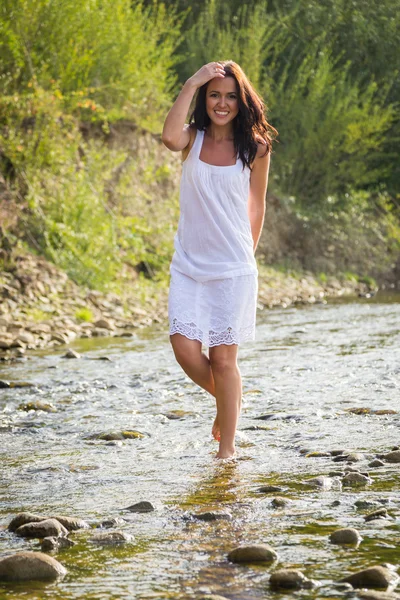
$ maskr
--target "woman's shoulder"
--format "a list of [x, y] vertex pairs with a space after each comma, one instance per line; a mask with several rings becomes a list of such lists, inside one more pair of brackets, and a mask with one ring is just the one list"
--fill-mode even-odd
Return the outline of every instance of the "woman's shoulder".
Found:
[[269, 146], [266, 140], [261, 137], [261, 136], [257, 135], [255, 139], [257, 146], [256, 158], [261, 158], [269, 154]]

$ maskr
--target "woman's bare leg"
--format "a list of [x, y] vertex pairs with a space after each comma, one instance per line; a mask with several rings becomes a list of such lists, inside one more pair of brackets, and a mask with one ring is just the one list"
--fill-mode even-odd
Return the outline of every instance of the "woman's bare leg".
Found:
[[215, 386], [214, 379], [210, 364], [209, 358], [201, 351], [202, 346], [201, 342], [197, 340], [191, 340], [180, 334], [177, 333], [170, 336], [170, 339], [176, 359], [186, 374], [198, 385], [215, 397]]
[[235, 435], [241, 407], [242, 387], [241, 375], [237, 363], [237, 359], [238, 345], [220, 345], [210, 348], [209, 359], [214, 381], [217, 406], [217, 414], [216, 423], [220, 431], [220, 443], [219, 450], [217, 454], [217, 458], [228, 458], [234, 456], [235, 452]]

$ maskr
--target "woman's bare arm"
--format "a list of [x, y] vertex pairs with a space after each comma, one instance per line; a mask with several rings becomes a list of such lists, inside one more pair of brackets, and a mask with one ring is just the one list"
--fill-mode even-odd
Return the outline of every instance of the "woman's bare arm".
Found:
[[265, 154], [265, 144], [259, 144], [259, 149], [255, 160], [253, 164], [250, 180], [250, 190], [248, 202], [248, 211], [253, 241], [253, 248], [255, 253], [260, 238], [265, 216], [265, 201], [268, 182], [268, 177], [270, 162], [270, 153]]
[[185, 83], [181, 91], [166, 118], [163, 129], [162, 136], [162, 140], [166, 147], [175, 152], [183, 150], [189, 144], [190, 138], [190, 134], [188, 128], [185, 124], [190, 105], [197, 89], [215, 77], [224, 77], [224, 68], [218, 63], [214, 62], [203, 66], [190, 78]]

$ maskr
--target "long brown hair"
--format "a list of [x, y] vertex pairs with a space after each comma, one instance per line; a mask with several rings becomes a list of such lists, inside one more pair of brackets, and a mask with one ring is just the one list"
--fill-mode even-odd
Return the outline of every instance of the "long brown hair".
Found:
[[[244, 165], [250, 168], [255, 159], [260, 141], [266, 144], [266, 153], [272, 152], [272, 141], [278, 134], [277, 130], [268, 123], [265, 116], [266, 107], [262, 99], [257, 93], [247, 77], [239, 65], [233, 61], [218, 61], [224, 68], [226, 76], [235, 78], [239, 105], [239, 112], [233, 121], [234, 143], [235, 152], [239, 157]], [[199, 130], [206, 130], [211, 121], [206, 111], [206, 94], [209, 81], [198, 89], [194, 110], [190, 118], [190, 125]]]

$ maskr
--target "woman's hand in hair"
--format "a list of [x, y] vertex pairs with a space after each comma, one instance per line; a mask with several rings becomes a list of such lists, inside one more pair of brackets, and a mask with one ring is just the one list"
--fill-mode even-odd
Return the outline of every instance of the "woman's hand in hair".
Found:
[[197, 88], [201, 87], [203, 85], [214, 78], [221, 78], [225, 77], [225, 72], [224, 68], [220, 63], [216, 62], [211, 62], [201, 67], [188, 81]]

